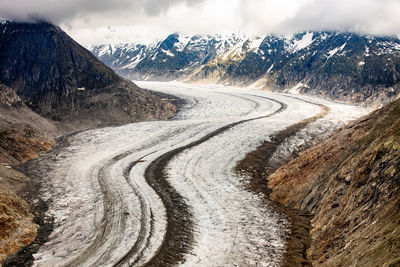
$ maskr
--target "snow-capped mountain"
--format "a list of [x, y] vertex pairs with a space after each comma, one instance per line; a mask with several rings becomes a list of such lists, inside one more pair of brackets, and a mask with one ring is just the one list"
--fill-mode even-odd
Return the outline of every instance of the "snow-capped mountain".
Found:
[[91, 51], [102, 61], [127, 78], [139, 80], [183, 80], [195, 82], [207, 82], [240, 85], [250, 85], [278, 90], [289, 90], [295, 92], [321, 95], [350, 102], [382, 103], [397, 96], [400, 92], [400, 40], [396, 37], [381, 37], [363, 36], [353, 33], [331, 32], [305, 32], [297, 34], [284, 36], [249, 37], [234, 35], [226, 36], [216, 35], [212, 36], [208, 35], [184, 36], [173, 34], [161, 41], [147, 45], [141, 44], [104, 45], [92, 47]]
[[243, 58], [246, 52], [258, 49], [263, 38], [258, 37], [251, 39], [233, 34], [228, 36], [214, 35], [215, 36], [207, 35], [183, 36], [177, 34], [171, 34], [164, 40], [145, 45], [141, 44], [102, 45], [90, 47], [92, 53], [106, 64], [114, 69], [121, 74], [131, 79], [146, 80], [152, 79], [163, 80], [172, 80], [184, 77], [189, 77], [192, 72], [211, 61], [217, 58], [221, 58], [225, 59], [229, 58], [238, 60]]

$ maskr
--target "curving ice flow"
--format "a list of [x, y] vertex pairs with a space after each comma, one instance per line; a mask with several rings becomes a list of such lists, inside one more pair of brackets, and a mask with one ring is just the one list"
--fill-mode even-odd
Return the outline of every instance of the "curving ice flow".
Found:
[[[311, 124], [294, 138], [287, 141], [287, 149], [297, 145], [314, 134], [326, 134], [344, 123], [365, 113], [361, 108], [309, 97], [278, 94], [261, 91], [215, 86], [141, 82], [141, 87], [178, 96], [186, 102], [173, 120], [137, 123], [119, 127], [112, 127], [82, 132], [66, 138], [65, 146], [38, 160], [35, 166], [43, 171], [38, 174], [42, 180], [42, 195], [49, 205], [48, 215], [54, 217], [55, 228], [48, 241], [35, 256], [34, 266], [139, 266], [147, 264], [153, 265], [212, 266], [278, 266], [285, 248], [284, 236], [288, 228], [285, 218], [273, 211], [264, 196], [255, 194], [245, 189], [246, 177], [238, 177], [232, 170], [236, 163], [270, 136], [290, 125], [319, 114], [321, 110], [317, 104], [324, 104], [330, 108], [329, 114]], [[181, 221], [190, 226], [172, 229], [170, 225]], [[170, 236], [180, 236], [180, 230], [186, 241], [175, 240]], [[279, 147], [281, 153], [285, 153], [286, 146]]]

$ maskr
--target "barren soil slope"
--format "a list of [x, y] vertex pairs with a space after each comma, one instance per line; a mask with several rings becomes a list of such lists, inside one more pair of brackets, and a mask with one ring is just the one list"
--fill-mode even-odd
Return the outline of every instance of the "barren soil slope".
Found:
[[295, 159], [268, 177], [268, 186], [272, 191], [270, 195], [272, 199], [287, 206], [308, 211], [314, 214], [311, 233], [312, 237], [311, 247], [308, 251], [308, 257], [315, 266], [398, 266], [400, 262], [400, 154], [400, 101], [398, 100], [343, 128], [335, 133], [327, 140], [303, 152]]

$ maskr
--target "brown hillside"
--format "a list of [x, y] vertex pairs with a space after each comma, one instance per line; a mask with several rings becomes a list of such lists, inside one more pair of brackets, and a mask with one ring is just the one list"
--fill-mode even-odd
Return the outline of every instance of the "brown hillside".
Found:
[[381, 109], [343, 128], [335, 133], [327, 140], [305, 151], [288, 164], [280, 168], [268, 177], [268, 187], [272, 190], [270, 195], [271, 199], [290, 207], [305, 210], [314, 214], [311, 233], [312, 243], [307, 255], [314, 266], [400, 266], [400, 105], [400, 99]]

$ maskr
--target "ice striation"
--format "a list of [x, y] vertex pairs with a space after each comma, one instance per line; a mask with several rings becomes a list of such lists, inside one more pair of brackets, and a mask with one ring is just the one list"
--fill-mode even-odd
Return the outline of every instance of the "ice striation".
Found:
[[148, 180], [148, 168], [167, 155], [175, 151], [179, 151], [166, 162], [164, 179], [186, 207], [179, 216], [190, 220], [192, 230], [184, 233], [189, 236], [190, 243], [172, 245], [180, 251], [179, 261], [173, 260], [174, 255], [159, 259], [163, 266], [278, 266], [285, 248], [285, 235], [287, 231], [287, 223], [284, 217], [274, 211], [263, 196], [246, 190], [247, 177], [238, 176], [233, 171], [235, 164], [273, 134], [293, 124], [316, 115], [321, 111], [317, 104], [322, 103], [330, 108], [328, 116], [315, 122], [280, 149], [284, 151], [313, 135], [324, 134], [365, 112], [362, 108], [312, 98], [277, 94], [255, 90], [218, 86], [209, 86], [174, 83], [160, 83], [140, 82], [141, 87], [176, 95], [186, 103], [172, 121], [145, 122], [87, 131], [67, 137], [65, 146], [38, 160], [36, 167], [42, 169], [42, 195], [49, 205], [48, 214], [54, 217], [55, 228], [48, 241], [35, 256], [35, 266], [139, 266], [153, 262], [169, 243], [170, 208], [165, 201], [165, 192], [160, 194], [154, 181]]

